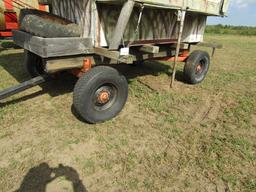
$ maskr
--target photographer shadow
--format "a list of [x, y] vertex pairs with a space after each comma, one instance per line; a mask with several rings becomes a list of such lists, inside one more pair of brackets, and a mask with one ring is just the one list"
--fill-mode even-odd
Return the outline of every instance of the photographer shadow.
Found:
[[72, 184], [73, 192], [87, 192], [86, 188], [85, 187], [80, 179], [78, 172], [73, 168], [72, 167], [64, 166], [61, 164], [56, 168], [52, 168], [46, 163], [41, 163], [39, 166], [31, 168], [24, 178], [20, 186], [21, 187], [14, 192], [46, 192], [47, 188], [48, 183], [49, 184], [58, 178], [63, 177]]

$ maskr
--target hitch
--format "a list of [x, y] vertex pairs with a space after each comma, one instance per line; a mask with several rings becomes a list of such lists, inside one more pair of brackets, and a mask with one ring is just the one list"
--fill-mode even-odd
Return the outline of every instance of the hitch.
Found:
[[22, 92], [28, 89], [36, 86], [45, 82], [48, 76], [46, 75], [44, 76], [38, 76], [22, 83], [18, 85], [8, 88], [2, 91], [0, 91], [0, 100], [2, 100], [9, 97], [21, 92]]

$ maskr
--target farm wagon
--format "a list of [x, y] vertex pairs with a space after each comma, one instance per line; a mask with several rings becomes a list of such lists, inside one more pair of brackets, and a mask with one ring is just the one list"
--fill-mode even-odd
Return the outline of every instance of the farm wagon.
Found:
[[214, 51], [221, 46], [204, 43], [203, 38], [206, 25], [207, 16], [226, 16], [229, 0], [127, 0], [42, 0], [39, 2], [50, 6], [51, 14], [35, 10], [26, 9], [21, 12], [20, 21], [20, 30], [13, 31], [15, 43], [25, 49], [26, 66], [33, 79], [1, 92], [0, 99], [4, 98], [43, 82], [48, 74], [66, 70], [71, 72], [79, 78], [75, 86], [73, 97], [74, 107], [78, 114], [87, 122], [94, 123], [105, 121], [114, 117], [121, 111], [125, 104], [128, 96], [128, 84], [125, 77], [115, 69], [106, 65], [110, 64], [124, 63], [129, 64], [138, 63], [148, 60], [161, 60], [174, 62], [173, 66], [172, 85], [175, 78], [176, 66], [178, 61], [185, 62], [184, 71], [184, 77], [188, 83], [195, 84], [203, 81], [209, 69], [210, 57], [206, 51], [195, 51], [190, 54], [190, 46], [196, 44], [212, 47]]

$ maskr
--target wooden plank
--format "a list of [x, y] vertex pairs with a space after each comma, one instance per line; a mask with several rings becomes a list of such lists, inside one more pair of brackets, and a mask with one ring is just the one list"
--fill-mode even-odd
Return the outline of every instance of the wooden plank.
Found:
[[93, 52], [92, 49], [93, 48], [91, 38], [75, 38], [71, 37], [73, 38], [49, 38], [45, 39], [46, 46], [47, 44], [46, 51], [47, 57], [64, 56], [85, 54], [86, 53], [88, 54]]
[[218, 49], [222, 49], [223, 47], [223, 45], [218, 43], [213, 43], [205, 42], [201, 42], [197, 44], [195, 44], [195, 46], [206, 47]]
[[130, 17], [132, 13], [135, 3], [133, 0], [128, 0], [124, 5], [119, 16], [116, 27], [111, 40], [109, 48], [110, 50], [114, 50], [118, 49], [119, 46], [124, 35], [124, 33], [126, 29], [126, 27], [130, 19]]
[[99, 47], [95, 47], [94, 50], [95, 54], [97, 54], [104, 57], [111, 59], [113, 59], [118, 60], [120, 56], [120, 53], [117, 51], [109, 51], [108, 49]]
[[150, 40], [136, 40], [131, 42], [129, 41], [125, 41], [125, 44], [129, 44], [131, 46], [141, 46], [147, 44], [151, 45], [154, 44], [162, 45], [163, 44], [173, 44], [177, 43], [177, 39], [152, 39]]
[[[185, 7], [187, 8], [187, 11], [202, 13], [206, 15], [223, 15], [227, 12], [228, 2], [230, 0], [192, 0], [187, 1], [181, 0], [134, 0], [139, 3], [143, 3], [145, 7], [159, 8], [164, 9], [181, 9]], [[97, 2], [106, 3], [113, 3], [111, 4], [120, 3], [118, 4], [123, 3], [124, 0], [97, 0]], [[223, 7], [223, 1], [224, 1], [225, 5], [225, 7]]]
[[36, 37], [21, 31], [14, 30], [13, 33], [13, 39], [16, 45], [17, 44], [19, 46], [32, 52], [43, 57], [45, 56], [44, 49], [41, 48], [46, 46], [45, 45], [41, 38], [38, 38]]
[[173, 64], [173, 68], [172, 72], [173, 71], [172, 75], [171, 84], [170, 86], [173, 87], [176, 75], [176, 69], [179, 55], [180, 51], [180, 46], [182, 42], [182, 36], [184, 28], [186, 13], [185, 7], [183, 7], [183, 10], [179, 11], [178, 10], [177, 20], [179, 23], [179, 31], [177, 44], [175, 54], [175, 59]]
[[34, 53], [42, 57], [43, 58], [53, 57], [74, 55], [87, 54], [93, 53], [93, 50], [92, 39], [90, 38], [71, 37], [65, 38], [44, 38], [36, 36], [34, 36], [28, 33], [22, 31], [14, 30], [13, 33], [14, 33], [14, 37], [13, 38], [15, 43], [21, 47]]
[[47, 73], [54, 73], [60, 71], [66, 70], [83, 68], [85, 59], [90, 59], [92, 65], [114, 64], [118, 63], [117, 60], [110, 60], [108, 63], [104, 62], [100, 56], [93, 54], [95, 55], [85, 55], [66, 57], [48, 58], [44, 60], [46, 64], [45, 66]]
[[[176, 11], [174, 10], [160, 9], [144, 8], [139, 27], [138, 33], [134, 34], [137, 26], [138, 18], [140, 10], [137, 6], [132, 13], [129, 22], [128, 22], [124, 36], [124, 45], [142, 44], [140, 45], [149, 44], [158, 44], [158, 42], [169, 43], [172, 39], [177, 42], [177, 34], [178, 26], [176, 22]], [[121, 7], [119, 6], [104, 4], [98, 5], [100, 26], [99, 29], [100, 38], [99, 38], [101, 46], [108, 46], [112, 39], [114, 30], [116, 26], [117, 21], [120, 14]], [[206, 22], [206, 15], [188, 13], [185, 22], [182, 41], [189, 43], [197, 43], [203, 40], [203, 35], [205, 30]]]
[[139, 50], [143, 52], [150, 53], [159, 53], [159, 46], [147, 45], [143, 45]]
[[[167, 41], [169, 40], [162, 41], [155, 40], [153, 41], [141, 41], [141, 43], [139, 44], [132, 44], [130, 45], [130, 49], [132, 49], [134, 47], [138, 47], [142, 46], [155, 44], [154, 45], [154, 46], [158, 46], [160, 49], [160, 50], [164, 47], [172, 48], [176, 48], [177, 44], [177, 40], [171, 40]], [[181, 49], [188, 49], [188, 48], [190, 44], [191, 43], [181, 43]]]
[[126, 56], [120, 56], [120, 53], [117, 51], [111, 51], [105, 48], [103, 48], [99, 47], [95, 48], [95, 54], [108, 58], [113, 60], [115, 60], [110, 62], [114, 64], [114, 61], [116, 61], [116, 63], [120, 62], [130, 64], [134, 62], [135, 61], [147, 60], [152, 59], [163, 58], [167, 57], [171, 57], [175, 55], [175, 48], [172, 48], [170, 44], [169, 46], [160, 46], [159, 48], [159, 52], [157, 53], [148, 53], [139, 51], [140, 48], [138, 47], [132, 47], [130, 50], [130, 55]]
[[149, 53], [137, 51], [141, 48], [137, 47], [132, 47], [130, 50], [130, 55], [134, 56], [133, 57], [133, 60], [136, 61], [146, 60], [153, 59], [169, 57], [171, 57], [175, 55], [175, 47], [172, 47], [172, 45], [161, 45], [163, 46], [159, 46], [159, 52], [157, 53]]
[[136, 52], [130, 54], [133, 56], [133, 60], [135, 61], [139, 61], [152, 59], [163, 58], [167, 57], [171, 57], [175, 55], [175, 50], [164, 50], [166, 51], [161, 51], [158, 53], [153, 54], [151, 53], [145, 53], [143, 54]]
[[133, 63], [133, 58], [135, 58], [131, 55], [123, 56], [121, 56], [119, 51], [111, 51], [105, 48], [97, 47], [94, 50], [95, 54], [102, 56], [106, 58], [112, 59], [118, 61], [118, 62], [127, 63]]
[[83, 66], [83, 62], [85, 58], [84, 56], [78, 56], [80, 57], [75, 57], [69, 58], [71, 57], [64, 58], [66, 57], [60, 58], [55, 58], [47, 59], [46, 62], [45, 68], [48, 73], [53, 73], [59, 71], [71, 69], [78, 68], [82, 68]]

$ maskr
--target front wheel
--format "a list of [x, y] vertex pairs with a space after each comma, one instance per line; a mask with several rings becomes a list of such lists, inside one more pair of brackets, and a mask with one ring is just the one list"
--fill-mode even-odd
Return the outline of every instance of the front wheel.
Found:
[[193, 84], [197, 84], [202, 82], [205, 78], [208, 72], [210, 64], [210, 57], [208, 53], [204, 51], [203, 51], [198, 50], [191, 53], [186, 62], [184, 68], [184, 73], [185, 79], [188, 83]]
[[124, 106], [127, 100], [128, 94], [128, 84], [126, 78], [122, 75], [116, 70], [110, 67], [104, 66], [99, 66], [92, 69], [86, 73], [80, 78], [75, 86], [74, 91], [73, 99], [74, 107], [77, 112], [86, 122], [93, 123], [102, 122], [113, 118], [118, 115]]

